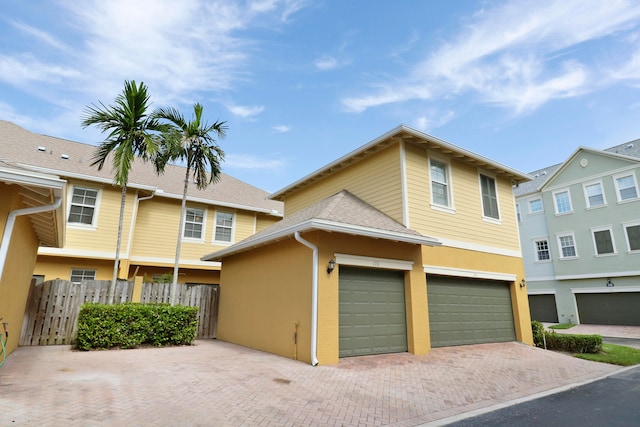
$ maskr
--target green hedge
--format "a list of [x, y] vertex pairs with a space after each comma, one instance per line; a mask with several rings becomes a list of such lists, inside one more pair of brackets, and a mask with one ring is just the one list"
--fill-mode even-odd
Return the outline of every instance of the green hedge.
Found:
[[602, 349], [602, 336], [598, 335], [587, 335], [559, 334], [554, 331], [549, 331], [545, 330], [541, 322], [536, 321], [532, 321], [532, 328], [534, 343], [537, 347], [543, 347], [550, 350], [554, 350], [565, 351], [575, 353], [599, 353]]
[[197, 333], [198, 315], [198, 307], [176, 306], [171, 306], [167, 304], [151, 304], [129, 303], [110, 305], [91, 303], [82, 305], [78, 319], [78, 333], [76, 341], [77, 348], [82, 350], [118, 348], [134, 348], [141, 345], [163, 346], [168, 345], [187, 345], [193, 342]]

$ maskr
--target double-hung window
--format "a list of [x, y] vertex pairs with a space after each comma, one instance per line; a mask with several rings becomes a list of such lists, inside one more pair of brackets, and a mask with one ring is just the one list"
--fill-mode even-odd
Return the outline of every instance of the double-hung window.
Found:
[[577, 250], [575, 244], [575, 238], [572, 232], [567, 234], [562, 234], [557, 236], [558, 244], [559, 248], [560, 258], [576, 258], [578, 255]]
[[68, 223], [73, 224], [90, 225], [94, 225], [98, 195], [98, 190], [94, 189], [79, 187], [74, 187], [71, 199], [71, 203], [69, 209]]
[[629, 251], [640, 251], [640, 222], [635, 222], [633, 223], [623, 224], [625, 231], [625, 235], [627, 242], [627, 247]]
[[584, 185], [584, 190], [587, 208], [591, 208], [598, 207], [606, 205], [606, 202], [601, 181], [588, 184]]
[[434, 159], [430, 159], [431, 196], [432, 204], [447, 208], [451, 208], [452, 204], [449, 177], [449, 168], [447, 163]]
[[617, 197], [619, 202], [637, 199], [638, 197], [638, 188], [635, 176], [634, 174], [629, 174], [627, 175], [618, 176], [614, 178], [616, 189]]
[[600, 255], [615, 254], [615, 247], [612, 234], [612, 231], [610, 227], [606, 228], [592, 229], [592, 232], [595, 250], [596, 255]]
[[550, 253], [549, 244], [547, 239], [534, 240], [536, 256], [536, 261], [550, 261]]
[[234, 216], [232, 213], [222, 212], [216, 212], [216, 223], [215, 228], [214, 241], [228, 243], [232, 242], [233, 232], [233, 224]]
[[494, 178], [483, 174], [479, 174], [480, 179], [481, 195], [483, 211], [483, 216], [487, 218], [498, 220], [500, 219], [498, 204], [498, 200], [496, 182]]
[[96, 274], [96, 270], [88, 269], [83, 269], [75, 268], [71, 270], [70, 281], [74, 284], [80, 284], [84, 280], [95, 280]]
[[556, 214], [564, 214], [572, 212], [572, 208], [570, 194], [569, 190], [564, 190], [553, 193], [555, 209]]
[[203, 209], [193, 208], [188, 207], [186, 211], [184, 232], [183, 237], [193, 239], [202, 239], [203, 235], [203, 231], [205, 211]]

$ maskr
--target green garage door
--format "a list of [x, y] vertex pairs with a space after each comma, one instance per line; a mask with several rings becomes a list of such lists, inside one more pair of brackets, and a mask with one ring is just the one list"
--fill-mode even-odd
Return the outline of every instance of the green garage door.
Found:
[[439, 347], [493, 342], [506, 342], [515, 340], [514, 322], [509, 288], [509, 284], [505, 282], [485, 280], [447, 277], [427, 275], [427, 283], [428, 305], [432, 347]]
[[339, 357], [401, 352], [407, 352], [405, 293], [404, 295], [404, 272], [346, 267], [340, 266], [339, 273]]
[[595, 293], [575, 294], [579, 315], [580, 323], [591, 324], [623, 325], [640, 326], [640, 293], [636, 292], [621, 292], [617, 293]]
[[554, 294], [545, 294], [543, 295], [529, 295], [528, 297], [530, 310], [531, 320], [536, 320], [541, 322], [558, 323], [558, 319], [555, 296]]

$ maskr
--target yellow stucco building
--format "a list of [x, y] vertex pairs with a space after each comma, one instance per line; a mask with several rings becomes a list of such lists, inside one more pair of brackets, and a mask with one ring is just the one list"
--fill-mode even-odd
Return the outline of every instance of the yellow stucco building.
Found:
[[530, 179], [528, 175], [406, 126], [400, 126], [270, 196], [273, 200], [285, 202], [285, 219], [236, 244], [202, 257], [204, 261], [223, 262], [217, 338], [315, 364], [335, 364], [340, 357], [396, 352], [427, 353], [432, 347], [517, 340], [532, 345], [532, 336], [512, 186]]

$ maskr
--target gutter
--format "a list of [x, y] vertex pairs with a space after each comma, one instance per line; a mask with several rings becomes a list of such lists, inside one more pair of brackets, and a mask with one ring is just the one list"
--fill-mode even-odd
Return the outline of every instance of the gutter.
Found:
[[299, 231], [296, 231], [294, 236], [297, 241], [313, 250], [312, 273], [312, 307], [311, 330], [311, 358], [312, 366], [318, 365], [317, 354], [317, 327], [318, 319], [317, 321], [318, 303], [318, 247], [314, 245], [310, 242], [302, 238]]
[[26, 208], [15, 210], [9, 213], [5, 226], [2, 242], [0, 244], [0, 280], [3, 274], [12, 233], [17, 216], [28, 215], [46, 212], [54, 210], [60, 207], [62, 202], [62, 197], [56, 197], [54, 203], [50, 205]]

